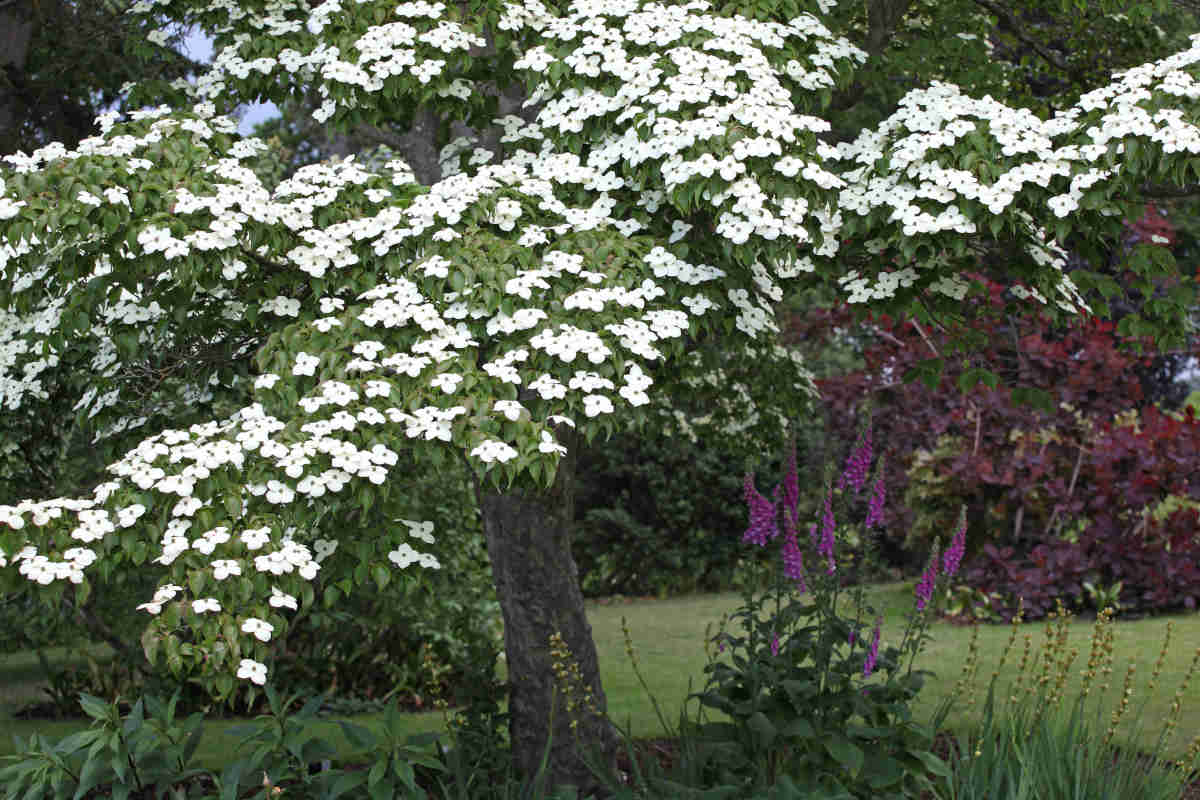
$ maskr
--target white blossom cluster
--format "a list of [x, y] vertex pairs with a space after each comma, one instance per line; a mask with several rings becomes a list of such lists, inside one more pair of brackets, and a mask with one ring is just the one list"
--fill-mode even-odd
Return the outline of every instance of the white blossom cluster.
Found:
[[[470, 48], [484, 45], [477, 30], [444, 3], [326, 0], [318, 5], [269, 3], [262, 9], [216, 0], [205, 11], [228, 20], [213, 67], [193, 88], [199, 102], [190, 112], [155, 109], [100, 120], [101, 133], [71, 151], [58, 144], [4, 159], [20, 175], [81, 163], [104, 172], [106, 182], [59, 199], [92, 221], [114, 212], [128, 227], [106, 268], [220, 287], [234, 317], [249, 308], [278, 326], [253, 385], [254, 402], [227, 420], [157, 433], [109, 468], [116, 479], [97, 487], [92, 498], [0, 505], [0, 524], [30, 532], [30, 543], [0, 558], [35, 582], [81, 581], [100, 540], [138, 524], [158, 538], [153, 560], [175, 576], [142, 609], [156, 616], [178, 602], [201, 630], [237, 613], [238, 630], [263, 644], [287, 623], [276, 611], [297, 606], [291, 590], [314, 578], [334, 546], [298, 525], [347, 487], [384, 485], [404, 448], [454, 446], [482, 473], [555, 462], [565, 452], [554, 436], [556, 426], [600, 426], [625, 402], [631, 410], [651, 402], [655, 362], [688, 357], [684, 337], [727, 321], [746, 341], [766, 346], [785, 281], [817, 272], [838, 282], [852, 302], [883, 302], [908, 291], [962, 299], [968, 287], [951, 262], [894, 263], [900, 241], [979, 236], [992, 216], [1015, 226], [1042, 283], [1064, 309], [1084, 308], [1045, 222], [1106, 207], [1088, 198], [1128, 177], [1119, 156], [1133, 139], [1159, 159], [1200, 152], [1194, 115], [1164, 105], [1164, 98], [1193, 100], [1200, 41], [1174, 58], [1131, 71], [1049, 121], [941, 83], [909, 94], [884, 124], [836, 147], [824, 143], [815, 90], [837, 86], [865, 56], [810, 13], [781, 24], [715, 15], [707, 3], [577, 0], [559, 15], [535, 0], [508, 3], [498, 26], [534, 89], [535, 121], [499, 120], [512, 151], [501, 161], [472, 152], [464, 169], [421, 191], [399, 161], [372, 171], [350, 159], [303, 169], [269, 193], [247, 165], [265, 145], [231, 138], [233, 122], [213, 115], [212, 100], [291, 81], [322, 95], [321, 119], [427, 92], [471, 104], [457, 73]], [[0, 400], [15, 410], [56, 356], [41, 346], [71, 298], [55, 296], [28, 317], [0, 309]], [[0, 276], [45, 269], [46, 248], [77, 248], [67, 232], [51, 243], [6, 233], [35, 215], [29, 199], [0, 186]], [[187, 144], [197, 163], [158, 206], [131, 213], [158, 166], [146, 155], [167, 142]], [[147, 331], [163, 314], [149, 279], [140, 289], [113, 297], [104, 322]], [[883, 265], [869, 275], [846, 270], [835, 261], [849, 226]], [[225, 587], [269, 575], [272, 594], [234, 611]], [[404, 541], [385, 555], [396, 566], [439, 567], [437, 558]], [[999, 152], [986, 179], [962, 164], [978, 148]], [[266, 680], [262, 662], [241, 658], [236, 675], [257, 684]], [[734, 254], [716, 265], [683, 249], [688, 243]], [[166, 11], [184, 0], [141, 0], [139, 12]], [[744, 385], [728, 385], [730, 407], [751, 404]], [[812, 390], [811, 376], [792, 364], [796, 390]], [[433, 543], [424, 523], [409, 522], [409, 537]], [[312, 281], [329, 281], [334, 295], [305, 294]], [[212, 580], [194, 597], [186, 575]], [[98, 391], [85, 404], [100, 407], [117, 399]], [[102, 349], [101, 370], [116, 364], [116, 349]]]

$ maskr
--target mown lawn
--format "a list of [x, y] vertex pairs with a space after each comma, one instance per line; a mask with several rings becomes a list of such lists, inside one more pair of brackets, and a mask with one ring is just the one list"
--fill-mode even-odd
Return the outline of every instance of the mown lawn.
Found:
[[[611, 717], [622, 726], [629, 724], [635, 737], [652, 737], [664, 734], [653, 708], [627, 657], [620, 619], [626, 616], [641, 671], [669, 722], [675, 725], [688, 690], [700, 690], [703, 680], [705, 628], [739, 606], [740, 597], [732, 593], [663, 599], [609, 600], [587, 604]], [[1152, 749], [1175, 692], [1192, 663], [1200, 637], [1200, 614], [1185, 615], [1117, 622], [1115, 637], [1115, 660], [1102, 714], [1105, 720], [1117, 700], [1129, 661], [1137, 661], [1132, 708], [1137, 710], [1144, 701], [1143, 729], [1134, 740], [1140, 749]], [[38, 699], [41, 667], [31, 653], [0, 656], [0, 729], [25, 737], [34, 731], [59, 736], [87, 726], [79, 720], [58, 722], [17, 720], [12, 715], [19, 706]], [[916, 707], [918, 719], [926, 719], [939, 702], [953, 692], [968, 652], [971, 627], [937, 623], [932, 630], [933, 638], [916, 667], [935, 671]], [[960, 731], [979, 715], [986, 684], [1012, 631], [1009, 625], [982, 625], [977, 636], [980, 662], [975, 708], [962, 707], [949, 716], [948, 726]], [[911, 608], [911, 583], [893, 583], [870, 588], [869, 597], [884, 616], [883, 641], [900, 639], [905, 615]], [[209, 721], [197, 758], [204, 766], [219, 767], [228, 756], [233, 739], [223, 733], [238, 720]], [[1200, 678], [1187, 691], [1176, 738], [1167, 749], [1172, 756], [1182, 755], [1200, 725]], [[1068, 648], [1078, 648], [1066, 697], [1073, 697], [1088, 656], [1091, 621], [1073, 620]], [[1001, 679], [1016, 672], [1025, 634], [1032, 634], [1035, 653], [1043, 638], [1043, 625], [1022, 625]], [[1162, 643], [1168, 619], [1173, 620], [1174, 631], [1155, 693], [1149, 695], [1145, 688]], [[445, 730], [441, 713], [408, 714], [412, 733]], [[350, 752], [335, 723], [323, 724], [325, 736]], [[1134, 737], [1133, 713], [1127, 717], [1117, 740]], [[0, 740], [0, 755], [13, 752], [11, 735]], [[354, 721], [373, 726], [378, 715], [353, 716]], [[54, 652], [54, 659], [69, 659], [72, 653]], [[697, 704], [693, 701], [688, 710], [694, 716]]]

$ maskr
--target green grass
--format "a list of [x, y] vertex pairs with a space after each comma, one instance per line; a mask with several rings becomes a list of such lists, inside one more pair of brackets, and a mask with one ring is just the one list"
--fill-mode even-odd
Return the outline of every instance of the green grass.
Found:
[[[620, 617], [627, 617], [642, 674], [671, 724], [675, 726], [692, 678], [692, 691], [702, 688], [705, 626], [738, 607], [740, 596], [730, 593], [630, 602], [588, 603], [588, 614], [597, 646], [610, 716], [623, 727], [628, 721], [635, 737], [661, 736], [662, 727], [626, 656]], [[1140, 749], [1152, 749], [1174, 694], [1189, 667], [1200, 638], [1200, 614], [1174, 615], [1174, 635], [1155, 694], [1147, 698], [1146, 683], [1161, 646], [1168, 617], [1120, 622], [1115, 625], [1115, 659], [1104, 717], [1118, 697], [1128, 661], [1135, 658], [1138, 665], [1132, 709], [1147, 701], [1143, 719], [1150, 724], [1135, 741]], [[59, 736], [87, 726], [81, 721], [53, 722], [14, 720], [11, 715], [19, 704], [36, 698], [39, 667], [31, 655], [0, 656], [0, 728], [23, 737], [35, 732]], [[917, 702], [917, 718], [926, 720], [939, 701], [953, 692], [967, 654], [971, 628], [939, 623], [932, 628], [933, 639], [916, 666], [936, 672]], [[988, 679], [1010, 634], [1009, 625], [980, 626], [978, 698], [973, 711], [963, 708], [950, 715], [947, 725], [959, 731], [978, 718]], [[904, 615], [911, 607], [911, 583], [894, 583], [871, 588], [870, 599], [884, 615], [883, 640], [898, 640], [903, 631]], [[238, 721], [209, 721], [198, 755], [201, 764], [212, 767], [222, 765], [234, 740], [222, 733]], [[1071, 698], [1087, 659], [1092, 623], [1078, 619], [1072, 623], [1069, 647], [1079, 650], [1066, 696]], [[1190, 735], [1200, 729], [1200, 677], [1187, 694], [1177, 730]], [[1032, 633], [1035, 652], [1042, 639], [1042, 625], [1023, 625], [1003, 674], [1015, 674], [1025, 633]], [[410, 715], [411, 733], [445, 730], [442, 715], [436, 712]], [[1190, 742], [1180, 733], [1167, 749], [1172, 756], [1181, 755]], [[348, 747], [331, 721], [322, 732], [341, 747]], [[358, 723], [374, 726], [378, 715], [353, 716]], [[10, 736], [0, 741], [0, 754], [13, 752]], [[1127, 741], [1134, 731], [1126, 723], [1117, 738]], [[694, 717], [696, 705], [694, 701], [688, 709]]]

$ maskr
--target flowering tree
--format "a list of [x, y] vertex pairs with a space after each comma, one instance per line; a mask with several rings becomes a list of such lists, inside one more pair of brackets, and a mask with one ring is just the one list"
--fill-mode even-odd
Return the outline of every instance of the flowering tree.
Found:
[[[548, 741], [553, 691], [549, 636], [559, 630], [602, 709], [604, 696], [569, 547], [572, 459], [581, 439], [658, 420], [671, 385], [708, 372], [696, 344], [719, 336], [772, 387], [773, 413], [738, 422], [768, 430], [803, 407], [813, 392], [810, 376], [774, 343], [773, 310], [788, 283], [826, 283], [862, 309], [950, 318], [961, 311], [981, 251], [1004, 249], [1006, 281], [1031, 309], [1088, 314], [1090, 291], [1119, 289], [1087, 273], [1064, 274], [1063, 242], [1116, 236], [1126, 203], [1146, 183], [1181, 185], [1200, 171], [1196, 71], [1200, 45], [1126, 73], [1048, 118], [938, 82], [909, 92], [885, 121], [834, 145], [822, 111], [868, 57], [831, 27], [834, 5], [766, 4], [750, 18], [699, 0], [684, 4], [610, 0], [550, 8], [535, 0], [454, 6], [438, 3], [145, 0], [133, 8], [213, 31], [218, 56], [195, 84], [135, 86], [132, 97], [167, 97], [169, 104], [99, 121], [99, 133], [72, 150], [55, 145], [7, 156], [0, 194], [0, 395], [7, 415], [38, 399], [42, 381], [80, 341], [94, 348], [92, 385], [78, 405], [106, 433], [137, 430], [144, 395], [162, 390], [185, 406], [197, 382], [175, 379], [197, 363], [212, 383], [248, 381], [253, 401], [226, 419], [153, 433], [114, 463], [90, 497], [0, 505], [0, 566], [53, 592], [87, 596], [89, 570], [160, 569], [164, 582], [139, 608], [150, 620], [142, 645], [178, 673], [202, 676], [217, 694], [267, 680], [266, 646], [287, 624], [286, 611], [315, 602], [311, 582], [325, 564], [341, 563], [360, 582], [387, 566], [438, 568], [431, 526], [415, 520], [385, 531], [356, 527], [372, 507], [403, 499], [405, 474], [464, 462], [474, 476], [505, 626], [514, 762], [529, 775]], [[439, 183], [422, 188], [399, 160], [371, 170], [351, 159], [304, 168], [269, 193], [251, 168], [266, 146], [217, 113], [239, 100], [318, 94], [320, 122], [405, 124], [426, 107], [479, 129], [493, 123], [496, 94], [479, 86], [528, 86], [528, 115], [496, 118], [503, 154], [453, 141]], [[550, 767], [554, 782], [587, 783], [562, 707], [557, 710]], [[1137, 324], [1163, 338], [1180, 333], [1190, 297], [1155, 303]], [[612, 734], [596, 719], [579, 726], [583, 740], [606, 747]], [[710, 421], [744, 412], [725, 391]], [[1173, 262], [1145, 258], [1145, 274], [1173, 270]], [[138, 372], [147, 349], [172, 356]]]

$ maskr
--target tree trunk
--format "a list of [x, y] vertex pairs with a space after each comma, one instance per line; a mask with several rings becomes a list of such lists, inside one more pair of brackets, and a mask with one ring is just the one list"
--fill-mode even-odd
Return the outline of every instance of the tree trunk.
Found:
[[23, 72], [34, 30], [33, 12], [29, 0], [10, 0], [0, 3], [0, 155], [10, 154], [21, 148], [18, 133], [22, 120], [21, 112], [23, 108], [18, 84], [23, 81]]
[[[585, 703], [569, 714], [563, 691], [557, 690], [550, 635], [560, 633], [578, 667], [582, 688], [591, 690], [593, 708], [602, 713], [607, 707], [599, 675], [597, 654], [586, 615], [576, 567], [570, 548], [574, 492], [575, 441], [569, 442], [569, 453], [561, 460], [554, 486], [548, 492], [500, 492], [476, 485], [490, 561], [503, 617], [509, 688], [510, 735], [514, 768], [524, 781], [536, 775], [550, 735], [552, 742], [544, 780], [546, 788], [571, 784], [580, 790], [580, 798], [601, 788], [580, 756], [580, 747], [588, 757], [610, 766], [616, 753], [616, 732], [604, 717], [589, 712]], [[578, 719], [577, 727], [572, 731], [571, 717]]]

